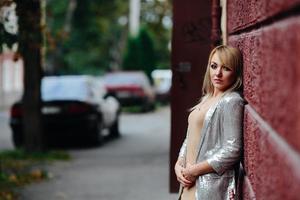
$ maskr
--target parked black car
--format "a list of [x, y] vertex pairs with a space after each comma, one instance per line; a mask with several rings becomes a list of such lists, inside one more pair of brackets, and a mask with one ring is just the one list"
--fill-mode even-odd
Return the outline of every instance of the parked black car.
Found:
[[[71, 139], [79, 136], [99, 144], [103, 138], [102, 130], [107, 127], [111, 136], [119, 136], [119, 131], [118, 126], [119, 122], [120, 106], [117, 100], [113, 97], [108, 97], [104, 86], [91, 76], [53, 76], [49, 77], [44, 77], [42, 80], [41, 90], [42, 96], [42, 104], [41, 108], [43, 128], [48, 141], [57, 140], [63, 137]], [[22, 128], [23, 120], [22, 102], [18, 101], [12, 105], [10, 115], [10, 125], [12, 129], [12, 136], [15, 147], [19, 147], [23, 145], [24, 140]]]

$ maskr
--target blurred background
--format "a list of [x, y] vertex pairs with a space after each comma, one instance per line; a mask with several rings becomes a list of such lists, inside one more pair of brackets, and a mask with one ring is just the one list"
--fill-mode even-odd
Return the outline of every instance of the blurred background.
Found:
[[[1, 47], [0, 66], [0, 151], [0, 199], [164, 199], [172, 197], [168, 191], [168, 181], [170, 122], [170, 110], [169, 105], [172, 74], [170, 68], [171, 37], [172, 25], [172, 10], [171, 1], [166, 0], [94, 1], [70, 0], [14, 1], [1, 1], [0, 20]], [[40, 168], [36, 169], [36, 163], [27, 159], [35, 152], [43, 152], [46, 158], [52, 150], [62, 150], [72, 158], [68, 163], [49, 165], [40, 164]], [[50, 182], [34, 184], [40, 179], [54, 179]], [[23, 171], [29, 171], [30, 176], [24, 175]], [[8, 163], [11, 158], [13, 163], [19, 163], [12, 165]], [[31, 165], [19, 168], [29, 162]], [[20, 185], [24, 187], [18, 191]], [[29, 182], [33, 184], [26, 186]]]
[[[154, 82], [151, 72], [156, 69], [170, 69], [171, 27], [172, 29], [171, 8], [171, 3], [168, 1], [109, 1], [90, 1], [86, 2], [80, 1], [64, 1], [48, 0], [40, 11], [45, 23], [43, 31], [44, 36], [43, 45], [44, 51], [43, 76], [50, 75], [85, 74], [97, 76], [101, 76], [108, 72], [120, 70], [136, 70], [143, 71], [147, 76], [151, 84]], [[16, 2], [9, 5], [2, 9], [2, 19], [1, 36], [3, 57], [2, 76], [2, 87], [1, 98], [5, 101], [10, 101], [8, 96], [13, 96], [12, 92], [22, 91], [23, 85], [22, 79], [24, 70], [22, 60], [17, 58], [11, 53], [20, 51], [18, 43], [18, 19], [16, 11]]]

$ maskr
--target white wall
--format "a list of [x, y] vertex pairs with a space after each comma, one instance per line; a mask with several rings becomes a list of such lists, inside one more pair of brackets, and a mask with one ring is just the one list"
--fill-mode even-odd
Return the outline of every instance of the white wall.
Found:
[[6, 109], [15, 101], [20, 98], [23, 90], [23, 63], [21, 59], [20, 58], [17, 62], [13, 61], [13, 54], [11, 53], [7, 53], [0, 55], [0, 108], [1, 110]]

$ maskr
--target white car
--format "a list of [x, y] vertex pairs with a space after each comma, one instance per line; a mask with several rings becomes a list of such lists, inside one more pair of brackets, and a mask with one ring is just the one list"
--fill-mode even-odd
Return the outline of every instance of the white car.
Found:
[[157, 101], [168, 102], [170, 97], [170, 92], [172, 81], [172, 71], [169, 69], [158, 69], [152, 71], [151, 76], [154, 82], [154, 85], [156, 97]]

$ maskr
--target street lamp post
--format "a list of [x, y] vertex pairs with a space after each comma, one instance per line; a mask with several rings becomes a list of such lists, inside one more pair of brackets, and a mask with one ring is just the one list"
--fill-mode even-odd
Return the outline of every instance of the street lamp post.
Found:
[[129, 26], [130, 34], [134, 36], [135, 35], [138, 33], [140, 21], [140, 0], [130, 0], [130, 5], [129, 22]]

